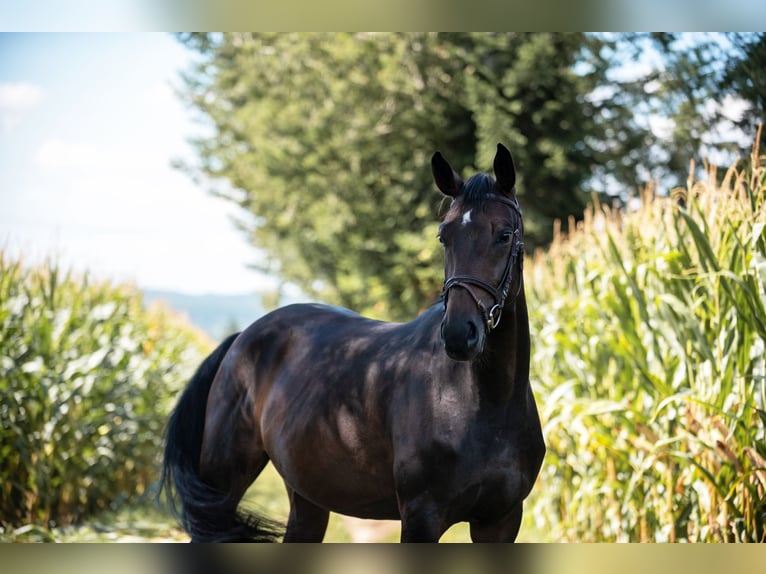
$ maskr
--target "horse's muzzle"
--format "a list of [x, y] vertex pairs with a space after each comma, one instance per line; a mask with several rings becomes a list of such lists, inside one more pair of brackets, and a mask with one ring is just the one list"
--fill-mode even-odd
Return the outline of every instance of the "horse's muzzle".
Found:
[[483, 350], [485, 338], [485, 333], [482, 324], [473, 318], [456, 318], [449, 320], [445, 317], [441, 325], [441, 338], [448, 356], [452, 359], [458, 361], [470, 361], [476, 358]]

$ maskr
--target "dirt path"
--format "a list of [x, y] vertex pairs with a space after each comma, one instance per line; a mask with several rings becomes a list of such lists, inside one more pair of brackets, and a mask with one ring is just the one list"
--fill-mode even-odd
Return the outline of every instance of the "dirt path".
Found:
[[346, 516], [342, 516], [343, 524], [350, 534], [353, 542], [358, 543], [369, 543], [389, 541], [397, 541], [400, 530], [400, 522], [387, 520], [367, 520]]

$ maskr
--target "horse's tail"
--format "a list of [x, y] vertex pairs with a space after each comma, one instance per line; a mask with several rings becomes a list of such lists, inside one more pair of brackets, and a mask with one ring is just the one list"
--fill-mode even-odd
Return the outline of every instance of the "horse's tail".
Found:
[[215, 376], [224, 357], [239, 333], [229, 337], [209, 356], [201, 364], [181, 396], [169, 420], [165, 436], [165, 448], [160, 487], [166, 490], [168, 508], [180, 521], [184, 529], [191, 537], [192, 542], [250, 541], [274, 542], [282, 535], [277, 524], [254, 513], [237, 510], [238, 496], [235, 500], [232, 494], [214, 488], [201, 480], [199, 473], [199, 464], [202, 445], [207, 399]]

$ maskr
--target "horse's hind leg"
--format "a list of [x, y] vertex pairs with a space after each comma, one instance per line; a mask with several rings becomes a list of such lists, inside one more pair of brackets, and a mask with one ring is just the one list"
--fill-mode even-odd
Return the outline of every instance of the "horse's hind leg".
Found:
[[283, 526], [250, 510], [239, 508], [239, 503], [247, 490], [270, 460], [264, 452], [258, 457], [243, 452], [238, 455], [227, 457], [218, 456], [213, 464], [203, 461], [200, 468], [203, 481], [226, 496], [217, 500], [216, 508], [209, 508], [210, 515], [216, 519], [209, 524], [218, 533], [211, 531], [211, 537], [199, 541], [266, 542], [277, 541], [282, 531]]
[[[207, 408], [202, 449], [200, 457], [200, 478], [207, 484], [225, 496], [220, 498], [216, 509], [210, 508], [210, 514], [216, 521], [212, 524], [220, 533], [220, 538], [226, 540], [274, 540], [281, 528], [271, 521], [254, 513], [238, 509], [239, 503], [248, 488], [270, 461], [263, 447], [257, 422], [254, 418], [248, 392], [236, 386], [236, 379], [224, 378], [218, 388], [214, 387]], [[228, 392], [220, 392], [222, 388]]]
[[219, 457], [214, 464], [207, 463], [201, 466], [201, 477], [205, 482], [218, 489], [229, 493], [232, 505], [236, 506], [249, 487], [269, 462], [268, 456], [264, 453], [255, 458], [247, 459], [247, 455], [242, 453], [242, 459], [235, 458], [227, 461]]
[[224, 401], [209, 401], [204, 431], [204, 436], [200, 459], [200, 476], [205, 482], [222, 491], [229, 493], [232, 500], [238, 502], [247, 489], [265, 467], [269, 459], [263, 448], [256, 422], [250, 413], [250, 409], [243, 407], [246, 402], [231, 392]]
[[284, 542], [322, 542], [327, 528], [329, 517], [329, 511], [310, 502], [301, 496], [288, 486], [287, 488], [290, 504], [290, 512], [287, 527], [284, 538]]

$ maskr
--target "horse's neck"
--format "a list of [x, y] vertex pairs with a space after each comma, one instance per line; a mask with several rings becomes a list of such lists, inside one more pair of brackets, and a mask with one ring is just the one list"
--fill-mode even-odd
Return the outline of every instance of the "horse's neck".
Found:
[[521, 393], [525, 393], [529, 378], [530, 348], [530, 339], [527, 307], [523, 287], [522, 290], [513, 302], [506, 305], [500, 325], [489, 335], [483, 356], [477, 361], [476, 366], [479, 383], [488, 399], [497, 403], [506, 403], [517, 399]]

